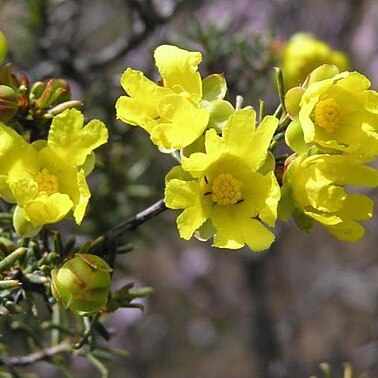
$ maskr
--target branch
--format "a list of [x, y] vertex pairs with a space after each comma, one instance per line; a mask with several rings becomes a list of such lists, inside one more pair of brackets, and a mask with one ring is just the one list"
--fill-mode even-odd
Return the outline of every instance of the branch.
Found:
[[118, 236], [128, 231], [136, 228], [143, 223], [153, 218], [161, 213], [167, 209], [163, 199], [160, 200], [131, 218], [118, 224], [104, 234], [101, 238], [113, 238]]
[[70, 344], [66, 340], [55, 346], [37, 351], [37, 352], [22, 356], [4, 357], [0, 357], [0, 366], [12, 367], [19, 366], [24, 366], [33, 364], [37, 362], [47, 360], [57, 355], [57, 354], [69, 352], [73, 350]]

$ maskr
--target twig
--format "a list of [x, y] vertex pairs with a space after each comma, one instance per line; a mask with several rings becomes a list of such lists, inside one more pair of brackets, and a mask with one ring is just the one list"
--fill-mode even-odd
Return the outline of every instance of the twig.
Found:
[[126, 232], [127, 231], [132, 230], [136, 228], [143, 223], [153, 218], [161, 213], [167, 209], [163, 199], [161, 199], [149, 207], [137, 214], [133, 217], [125, 221], [120, 223], [108, 231], [102, 236], [105, 238], [114, 238]]
[[[100, 313], [97, 313], [91, 320], [87, 325], [87, 327], [83, 334], [81, 338], [74, 346], [75, 349], [79, 349], [86, 343], [93, 332], [95, 326], [100, 317]], [[84, 324], [86, 324], [85, 322], [86, 318], [84, 318]]]
[[73, 350], [71, 346], [68, 342], [68, 340], [66, 340], [55, 346], [37, 351], [37, 352], [22, 356], [4, 357], [0, 357], [0, 366], [12, 367], [17, 366], [24, 366], [33, 364], [37, 362], [47, 360], [61, 353], [69, 352]]
[[83, 72], [97, 69], [115, 61], [123, 56], [136, 47], [151, 34], [157, 27], [170, 21], [185, 5], [189, 4], [189, 0], [180, 0], [169, 15], [164, 17], [156, 15], [155, 12], [146, 13], [144, 8], [136, 1], [130, 1], [129, 6], [133, 6], [138, 13], [141, 20], [144, 24], [144, 28], [141, 32], [133, 34], [128, 38], [123, 36], [107, 47], [101, 50], [96, 52], [96, 54], [87, 59], [81, 58], [74, 62], [74, 68], [79, 72]]

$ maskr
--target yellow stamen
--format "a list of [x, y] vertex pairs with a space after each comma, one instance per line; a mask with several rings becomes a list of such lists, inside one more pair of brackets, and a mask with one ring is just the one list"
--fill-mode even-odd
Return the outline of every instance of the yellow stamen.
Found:
[[330, 133], [336, 131], [339, 125], [340, 114], [340, 110], [338, 105], [336, 101], [332, 98], [328, 98], [321, 101], [316, 104], [314, 111], [314, 116], [316, 124], [327, 132]]
[[242, 194], [241, 191], [241, 183], [230, 174], [228, 173], [222, 173], [216, 177], [213, 181], [212, 186], [212, 198], [213, 202], [222, 205], [233, 205], [237, 203], [240, 199]]
[[45, 192], [49, 195], [56, 193], [59, 191], [59, 187], [58, 180], [56, 176], [50, 173], [48, 169], [44, 168], [36, 175], [35, 180], [38, 184], [39, 191]]

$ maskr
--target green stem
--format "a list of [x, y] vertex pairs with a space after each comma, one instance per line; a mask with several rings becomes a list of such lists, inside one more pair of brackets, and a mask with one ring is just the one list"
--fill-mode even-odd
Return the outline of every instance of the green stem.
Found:
[[280, 68], [276, 67], [274, 67], [275, 71], [275, 77], [280, 103], [282, 106], [282, 108], [285, 112], [285, 103], [284, 98], [285, 94], [283, 78], [282, 72]]
[[80, 340], [73, 346], [75, 349], [79, 349], [86, 343], [88, 339], [91, 335], [98, 320], [100, 316], [99, 312], [98, 314], [97, 314], [93, 317], [91, 322], [90, 323], [86, 328]]

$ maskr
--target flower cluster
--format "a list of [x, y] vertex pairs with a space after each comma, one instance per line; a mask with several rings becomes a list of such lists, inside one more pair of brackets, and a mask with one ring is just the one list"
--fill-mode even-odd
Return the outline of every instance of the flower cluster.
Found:
[[14, 225], [17, 232], [23, 236], [31, 236], [37, 234], [43, 225], [58, 222], [71, 213], [78, 224], [82, 222], [90, 196], [90, 192], [85, 178], [93, 168], [94, 164], [93, 150], [107, 141], [108, 135], [105, 125], [97, 120], [92, 120], [83, 128], [84, 118], [80, 111], [71, 108], [53, 118], [47, 140], [41, 139], [30, 144], [12, 128], [0, 122], [0, 197], [6, 201], [17, 205], [14, 214]]
[[310, 228], [313, 221], [319, 222], [330, 232], [342, 240], [357, 241], [364, 235], [364, 228], [357, 222], [371, 218], [373, 210], [373, 201], [365, 195], [347, 192], [350, 185], [372, 188], [378, 186], [378, 171], [365, 164], [377, 158], [378, 152], [378, 93], [369, 89], [370, 83], [366, 77], [356, 72], [340, 72], [335, 66], [323, 65], [313, 71], [302, 86], [294, 88], [288, 91], [285, 99], [290, 116], [292, 120], [286, 132], [286, 142], [296, 153], [287, 164], [288, 168], [284, 177], [283, 192], [280, 215], [284, 220], [294, 213], [298, 224], [305, 228]]
[[[128, 68], [122, 76], [121, 83], [127, 94], [119, 99], [116, 105], [118, 119], [133, 125], [140, 126], [149, 133], [152, 141], [164, 152], [180, 150], [181, 164], [172, 168], [166, 177], [165, 202], [168, 208], [183, 210], [177, 219], [177, 225], [180, 236], [189, 240], [193, 235], [202, 240], [213, 238], [215, 247], [237, 249], [246, 245], [255, 252], [267, 249], [275, 239], [270, 227], [274, 227], [278, 210], [280, 219], [294, 218], [299, 227], [309, 230], [314, 221], [320, 222], [330, 232], [341, 240], [356, 241], [365, 231], [358, 221], [370, 219], [374, 203], [365, 195], [348, 193], [349, 185], [376, 187], [378, 183], [378, 171], [366, 165], [378, 155], [378, 94], [369, 89], [370, 83], [364, 76], [356, 72], [341, 71], [334, 65], [323, 65], [313, 70], [322, 63], [337, 63], [342, 70], [348, 65], [346, 56], [307, 35], [300, 35], [288, 43], [283, 61], [287, 80], [293, 82], [290, 72], [296, 72], [295, 82], [303, 84], [288, 91], [285, 97], [284, 112], [280, 118], [260, 115], [261, 122], [257, 123], [255, 111], [250, 107], [236, 109], [224, 99], [226, 92], [226, 82], [222, 75], [210, 75], [201, 81], [198, 66], [202, 59], [201, 54], [166, 45], [158, 47], [155, 52], [155, 61], [162, 79], [156, 84], [145, 77], [141, 72]], [[287, 146], [294, 151], [286, 160], [283, 171], [277, 166], [273, 151], [279, 136], [284, 134]], [[301, 67], [288, 67], [299, 41], [306, 40]], [[307, 59], [315, 50], [317, 55], [311, 62]]]
[[191, 52], [168, 45], [162, 45], [155, 50], [155, 61], [161, 75], [161, 82], [156, 84], [148, 79], [139, 71], [128, 68], [122, 76], [121, 83], [128, 96], [121, 96], [116, 104], [117, 118], [132, 125], [138, 125], [148, 132], [153, 143], [163, 150], [179, 150], [190, 145], [203, 133], [209, 124], [221, 125], [234, 110], [230, 103], [223, 101], [226, 91], [226, 84], [222, 75], [212, 75], [202, 80], [198, 71], [198, 66], [202, 59], [200, 52]]
[[223, 99], [226, 93], [226, 81], [222, 75], [212, 74], [201, 81], [198, 65], [202, 59], [200, 52], [191, 52], [172, 46], [164, 45], [157, 48], [155, 52], [155, 61], [162, 78], [160, 85], [153, 83], [144, 77], [142, 73], [128, 68], [122, 76], [121, 83], [129, 96], [122, 96], [116, 104], [117, 114], [120, 119], [133, 125], [137, 125], [149, 132], [151, 139], [161, 150], [182, 150], [182, 164], [173, 168], [166, 177], [165, 201], [168, 208], [184, 210], [177, 220], [180, 236], [185, 239], [190, 239], [194, 235], [205, 240], [214, 237], [214, 246], [234, 249], [247, 245], [252, 249], [258, 251], [268, 248], [274, 240], [274, 235], [265, 225], [274, 226], [277, 215], [277, 206], [280, 195], [279, 185], [274, 175], [268, 148], [279, 121], [271, 116], [264, 118], [259, 127], [256, 127], [255, 111], [249, 107], [235, 111], [232, 105]]
[[175, 167], [168, 173], [165, 196], [167, 206], [174, 209], [185, 209], [176, 221], [182, 238], [189, 239], [197, 229], [200, 238], [207, 239], [214, 236], [214, 246], [233, 249], [242, 247], [246, 244], [253, 250], [258, 251], [268, 248], [274, 240], [274, 234], [263, 225], [275, 226], [277, 204], [280, 196], [280, 189], [271, 167], [266, 165], [269, 144], [279, 121], [271, 116], [265, 117], [258, 128], [255, 128], [255, 113], [250, 107], [237, 111], [230, 117], [220, 137], [214, 129], [207, 130], [205, 138], [205, 152], [197, 152], [182, 158], [182, 165]]

